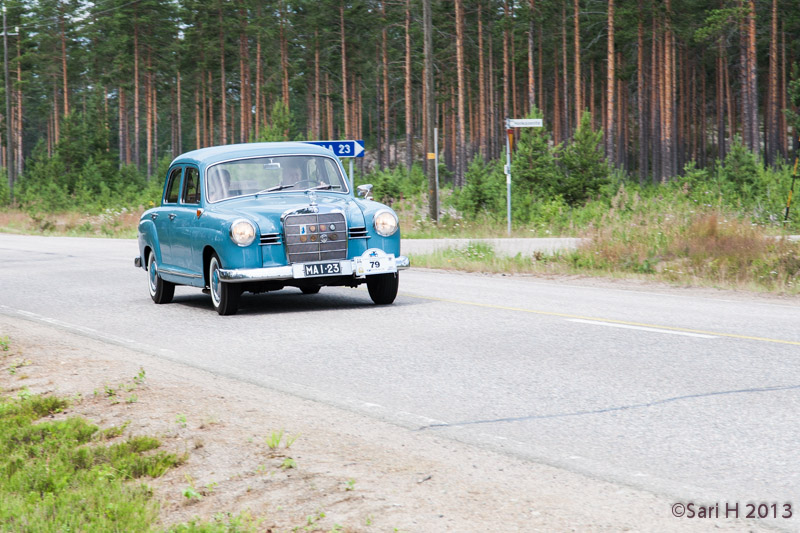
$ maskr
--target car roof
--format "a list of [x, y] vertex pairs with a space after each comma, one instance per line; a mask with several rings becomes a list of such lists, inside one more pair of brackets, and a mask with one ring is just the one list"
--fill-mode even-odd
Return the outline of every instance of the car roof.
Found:
[[323, 147], [307, 143], [297, 142], [262, 142], [260, 143], [247, 143], [207, 147], [181, 154], [172, 161], [171, 165], [178, 163], [192, 163], [206, 166], [218, 162], [241, 158], [264, 156], [295, 155], [315, 155], [334, 156], [331, 151]]

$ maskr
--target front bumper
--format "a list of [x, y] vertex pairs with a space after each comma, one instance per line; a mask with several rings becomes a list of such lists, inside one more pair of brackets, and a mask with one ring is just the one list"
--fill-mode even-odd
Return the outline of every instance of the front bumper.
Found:
[[[284, 266], [247, 269], [220, 269], [218, 273], [220, 280], [229, 283], [239, 283], [265, 281], [274, 281], [300, 279], [307, 279], [312, 280], [316, 277], [304, 275], [303, 263]], [[340, 266], [340, 273], [336, 276], [347, 276], [359, 279], [365, 279], [370, 273], [359, 274], [357, 261], [353, 259], [337, 260]], [[396, 272], [410, 267], [410, 259], [406, 256], [396, 256], [394, 259], [396, 268], [391, 272]], [[388, 272], [375, 272], [379, 274]]]

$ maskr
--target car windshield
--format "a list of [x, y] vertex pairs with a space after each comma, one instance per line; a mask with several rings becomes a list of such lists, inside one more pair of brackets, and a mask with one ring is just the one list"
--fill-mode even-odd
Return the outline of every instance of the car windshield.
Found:
[[210, 166], [206, 173], [207, 196], [211, 203], [234, 197], [253, 194], [263, 194], [281, 191], [301, 191], [311, 189], [347, 192], [347, 183], [335, 160], [329, 157], [305, 155], [301, 156], [284, 156], [252, 158], [229, 161]]

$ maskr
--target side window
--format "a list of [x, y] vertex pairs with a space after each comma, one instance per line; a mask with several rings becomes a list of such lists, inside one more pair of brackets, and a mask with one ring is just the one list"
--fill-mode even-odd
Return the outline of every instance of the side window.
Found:
[[194, 167], [187, 167], [185, 175], [183, 191], [182, 202], [186, 204], [198, 204], [200, 199], [199, 174], [198, 169]]
[[182, 168], [177, 166], [170, 174], [164, 198], [166, 203], [178, 203], [180, 182]]

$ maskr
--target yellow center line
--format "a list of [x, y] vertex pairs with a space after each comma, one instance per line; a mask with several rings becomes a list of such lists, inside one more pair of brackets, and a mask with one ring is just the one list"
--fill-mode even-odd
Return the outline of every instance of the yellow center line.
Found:
[[655, 328], [679, 332], [692, 333], [747, 340], [800, 346], [800, 341], [794, 341], [727, 333], [670, 326], [594, 317], [549, 311], [537, 310], [490, 304], [417, 295], [404, 293], [403, 295], [425, 300], [492, 309], [527, 313], [539, 315], [573, 319], [578, 319], [642, 327]]

